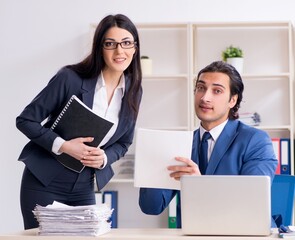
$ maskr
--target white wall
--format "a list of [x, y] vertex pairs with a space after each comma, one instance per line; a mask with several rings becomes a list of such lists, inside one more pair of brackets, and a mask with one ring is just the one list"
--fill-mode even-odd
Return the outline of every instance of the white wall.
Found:
[[66, 64], [74, 63], [82, 59], [87, 48], [89, 23], [97, 22], [103, 17], [108, 14], [122, 13], [127, 15], [135, 22], [178, 22], [237, 21], [272, 21], [289, 20], [295, 22], [294, 6], [295, 8], [295, 0], [283, 0], [279, 1], [269, 0], [249, 0], [245, 1], [233, 0], [145, 0], [53, 0], [0, 0], [0, 78], [1, 84], [0, 105], [1, 113], [0, 136], [0, 154], [1, 158], [0, 183], [0, 233], [22, 230], [22, 221], [19, 204], [19, 189], [23, 164], [17, 161], [18, 156], [27, 139], [15, 128], [15, 118], [29, 102], [45, 85], [53, 74], [61, 67]]

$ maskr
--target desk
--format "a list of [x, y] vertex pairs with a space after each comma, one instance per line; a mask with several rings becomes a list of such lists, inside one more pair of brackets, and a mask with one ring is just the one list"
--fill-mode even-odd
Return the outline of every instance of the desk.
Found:
[[[89, 239], [106, 240], [114, 239], [117, 240], [131, 240], [129, 239], [138, 240], [187, 240], [198, 240], [202, 239], [209, 240], [264, 240], [269, 239], [278, 238], [278, 234], [274, 233], [270, 236], [264, 237], [242, 237], [234, 236], [236, 237], [222, 236], [183, 236], [181, 230], [182, 229], [164, 229], [160, 228], [150, 229], [135, 229], [119, 228], [117, 229], [113, 229], [109, 232], [100, 236], [96, 237], [91, 237], [79, 236], [75, 237], [71, 236], [38, 236], [38, 229], [33, 229], [19, 232], [14, 234], [0, 235], [0, 240], [48, 240], [85, 240]], [[275, 229], [274, 232], [277, 232]]]

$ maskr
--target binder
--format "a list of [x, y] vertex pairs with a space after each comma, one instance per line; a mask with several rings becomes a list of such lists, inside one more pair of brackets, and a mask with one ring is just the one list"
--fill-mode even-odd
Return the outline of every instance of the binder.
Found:
[[[89, 143], [84, 143], [90, 146], [97, 147], [111, 128], [113, 125], [113, 123], [106, 120], [97, 115], [89, 108], [77, 97], [74, 94], [69, 100], [51, 127], [51, 130], [55, 132], [60, 135], [63, 139], [68, 140], [79, 137], [94, 137], [93, 141]], [[74, 158], [64, 153], [59, 155], [53, 154], [56, 159], [62, 164], [66, 167], [74, 171], [79, 173], [83, 170], [85, 166], [81, 162]]]
[[168, 228], [177, 228], [177, 221], [176, 223], [177, 215], [177, 194], [176, 194], [169, 204], [168, 209]]
[[111, 223], [111, 228], [118, 228], [118, 192], [116, 191], [104, 191], [103, 194], [103, 203], [106, 203], [113, 211], [111, 216], [109, 220]]
[[278, 161], [278, 164], [276, 169], [275, 174], [280, 174], [281, 172], [281, 160], [280, 145], [280, 138], [272, 138], [271, 141], [272, 139], [273, 149], [274, 147], [274, 152]]
[[281, 162], [281, 174], [291, 174], [290, 163], [290, 139], [288, 138], [281, 138], [280, 140], [280, 144]]

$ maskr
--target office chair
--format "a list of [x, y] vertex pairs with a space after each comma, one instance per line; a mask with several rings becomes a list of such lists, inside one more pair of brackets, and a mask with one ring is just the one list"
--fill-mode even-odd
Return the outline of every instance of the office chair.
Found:
[[295, 188], [295, 176], [287, 175], [275, 175], [272, 185], [271, 190], [271, 212], [274, 219], [278, 227], [282, 224], [286, 226], [292, 225], [293, 213], [294, 198]]

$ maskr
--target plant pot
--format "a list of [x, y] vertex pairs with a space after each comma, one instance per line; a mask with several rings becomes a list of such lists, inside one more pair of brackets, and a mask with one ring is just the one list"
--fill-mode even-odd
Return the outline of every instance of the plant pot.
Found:
[[144, 58], [146, 59], [141, 59], [141, 63], [142, 73], [144, 75], [148, 75], [152, 74], [152, 60], [150, 59], [148, 59]]
[[240, 57], [235, 57], [237, 58], [227, 58], [226, 62], [234, 67], [235, 67], [235, 68], [241, 75], [243, 72], [243, 70], [244, 58]]

